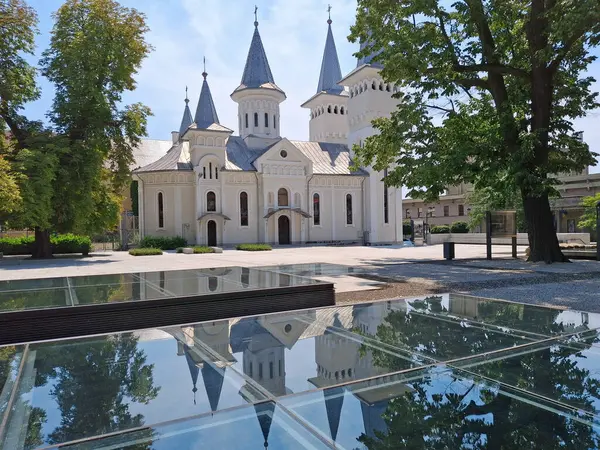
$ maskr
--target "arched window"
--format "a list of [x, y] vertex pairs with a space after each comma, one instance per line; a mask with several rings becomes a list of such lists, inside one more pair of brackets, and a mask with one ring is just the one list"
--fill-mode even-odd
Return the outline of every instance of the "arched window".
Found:
[[218, 179], [218, 167], [215, 167], [215, 179]]
[[256, 127], [260, 126], [259, 125], [258, 113], [254, 113], [254, 126]]
[[315, 193], [313, 196], [313, 221], [314, 225], [320, 225], [320, 198], [319, 194]]
[[212, 171], [212, 162], [209, 162], [209, 176], [211, 180], [213, 176]]
[[207, 211], [210, 212], [215, 212], [216, 210], [216, 195], [213, 191], [209, 191], [206, 196], [207, 202]]
[[217, 290], [218, 288], [218, 278], [213, 276], [210, 276], [208, 282], [208, 287], [211, 292], [213, 292]]
[[387, 224], [389, 223], [389, 211], [388, 192], [388, 188], [386, 179], [388, 175], [387, 170], [388, 169], [384, 169], [384, 180], [383, 193], [384, 199], [383, 197], [384, 215], [384, 223]]
[[241, 277], [241, 282], [243, 287], [246, 288], [249, 286], [250, 273], [249, 268], [243, 267], [242, 266]]
[[372, 83], [372, 89], [375, 90], [377, 89], [376, 83], [374, 80]]
[[288, 193], [287, 189], [281, 187], [278, 191], [278, 206], [289, 206], [289, 202]]
[[248, 226], [249, 224], [248, 209], [248, 194], [245, 192], [241, 192], [240, 195], [240, 225], [243, 226]]
[[353, 214], [352, 195], [347, 193], [346, 198], [346, 224], [348, 225], [352, 225], [353, 223]]
[[206, 166], [204, 166], [203, 169], [203, 178], [206, 179]]
[[386, 91], [389, 92], [391, 91], [390, 84], [386, 84]]
[[338, 108], [336, 105], [334, 108], [334, 114], [338, 114]]
[[160, 228], [164, 228], [164, 200], [163, 193], [159, 191], [158, 196], [158, 227]]
[[327, 109], [327, 112], [329, 113], [333, 112], [331, 110], [331, 106], [329, 105]]
[[269, 117], [268, 113], [264, 113], [264, 123], [265, 121], [264, 125], [266, 129], [267, 128], [269, 127]]
[[343, 115], [344, 115], [345, 111], [344, 107], [342, 106], [340, 109], [340, 114]]
[[276, 115], [273, 115], [273, 128], [275, 129], [277, 128], [276, 119]]
[[249, 126], [248, 113], [246, 113], [245, 116], [245, 128], [248, 128]]

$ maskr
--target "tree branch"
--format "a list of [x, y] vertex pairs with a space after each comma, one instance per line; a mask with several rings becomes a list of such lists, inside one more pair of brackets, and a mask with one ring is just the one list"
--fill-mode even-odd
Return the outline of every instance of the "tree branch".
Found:
[[531, 74], [525, 70], [501, 64], [488, 63], [490, 64], [477, 64], [465, 66], [461, 65], [457, 65], [453, 66], [454, 70], [461, 73], [476, 72], [484, 72], [502, 74], [507, 74], [529, 79]]
[[577, 30], [567, 39], [562, 47], [557, 52], [556, 58], [549, 64], [548, 68], [552, 77], [556, 71], [557, 71], [560, 65], [577, 42], [584, 37], [589, 28], [593, 25], [597, 23], [598, 18], [596, 14], [589, 14], [586, 20], [581, 23], [581, 27]]

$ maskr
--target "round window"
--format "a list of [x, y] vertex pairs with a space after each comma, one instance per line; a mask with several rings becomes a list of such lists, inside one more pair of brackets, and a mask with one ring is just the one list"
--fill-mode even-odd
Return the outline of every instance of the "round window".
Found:
[[292, 326], [290, 324], [286, 324], [284, 328], [284, 330], [287, 334], [288, 333], [292, 330]]
[[280, 155], [282, 158], [286, 158], [287, 156], [287, 152], [286, 150], [282, 150], [280, 151]]

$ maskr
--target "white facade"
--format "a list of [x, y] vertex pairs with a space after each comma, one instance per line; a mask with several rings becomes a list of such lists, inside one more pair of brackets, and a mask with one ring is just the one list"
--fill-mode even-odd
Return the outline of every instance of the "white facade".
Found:
[[286, 99], [285, 93], [274, 82], [256, 24], [253, 38], [241, 83], [230, 96], [238, 105], [238, 136], [219, 122], [204, 72], [204, 81], [196, 113], [193, 119], [187, 104], [179, 132], [173, 132], [173, 145], [166, 155], [155, 162], [134, 171], [134, 179], [138, 180], [140, 229], [142, 235], [163, 236], [183, 236], [189, 244], [226, 246], [241, 243], [293, 244], [334, 242], [384, 244], [402, 242], [402, 201], [400, 189], [386, 188], [382, 180], [384, 175], [367, 168], [354, 171], [351, 164], [351, 147], [374, 133], [370, 120], [377, 117], [388, 116], [398, 102], [391, 97], [395, 87], [382, 82], [376, 65], [363, 64], [341, 79], [330, 21], [318, 92], [302, 106], [310, 110], [310, 141], [291, 141], [280, 136], [280, 103]]

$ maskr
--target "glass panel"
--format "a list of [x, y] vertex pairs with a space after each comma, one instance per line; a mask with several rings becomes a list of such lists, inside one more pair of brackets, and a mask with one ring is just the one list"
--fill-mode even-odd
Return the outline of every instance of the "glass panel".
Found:
[[104, 285], [76, 287], [71, 288], [71, 292], [74, 305], [83, 305], [107, 303], [148, 300], [154, 300], [170, 296], [147, 283], [139, 282], [137, 283], [106, 284]]
[[470, 324], [472, 326], [482, 326], [499, 329], [521, 334], [530, 334], [536, 338], [580, 332], [600, 327], [600, 314], [593, 314], [574, 311], [566, 311], [553, 308], [546, 308], [538, 306], [455, 294], [446, 294], [446, 295], [408, 300], [407, 302], [413, 314], [424, 314], [440, 316], [446, 319]]
[[66, 278], [48, 278], [44, 279], [12, 280], [0, 281], [0, 292], [9, 291], [32, 290], [56, 288], [62, 288], [67, 287]]
[[[250, 450], [270, 448], [274, 449], [299, 450], [303, 449], [324, 450], [332, 448], [317, 438], [297, 421], [290, 417], [283, 409], [272, 402], [268, 402], [181, 421], [172, 424], [160, 425], [138, 431], [107, 437], [95, 442], [95, 448], [126, 449], [229, 449]], [[69, 448], [79, 449], [90, 448], [88, 443]]]
[[579, 411], [554, 405], [526, 394], [520, 395], [512, 389], [503, 389], [498, 383], [470, 377], [465, 373], [437, 368], [415, 373], [382, 377], [376, 380], [282, 399], [281, 404], [319, 431], [322, 436], [333, 441], [341, 448], [395, 449], [399, 448], [410, 449], [440, 448], [449, 449], [477, 449], [498, 448], [505, 449], [596, 448], [600, 439], [598, 426]]
[[13, 311], [31, 309], [51, 308], [71, 306], [72, 302], [68, 289], [39, 289], [35, 290], [11, 291], [0, 292], [0, 311]]
[[[186, 337], [182, 330], [174, 328], [165, 331], [151, 330], [98, 337], [29, 345], [21, 373], [1, 448], [20, 449], [61, 443], [106, 433], [119, 432], [152, 424], [211, 412], [265, 400], [261, 393], [248, 387], [243, 378], [230, 368], [232, 362], [224, 363], [208, 354], [207, 348]], [[213, 342], [229, 338], [229, 329], [225, 328], [211, 335], [204, 330], [202, 337], [211, 338]], [[6, 364], [0, 356], [0, 370], [6, 372]], [[19, 363], [15, 360], [9, 364], [13, 371]], [[0, 348], [0, 355], [5, 355], [9, 347]], [[0, 392], [6, 391], [5, 382], [0, 387]]]

